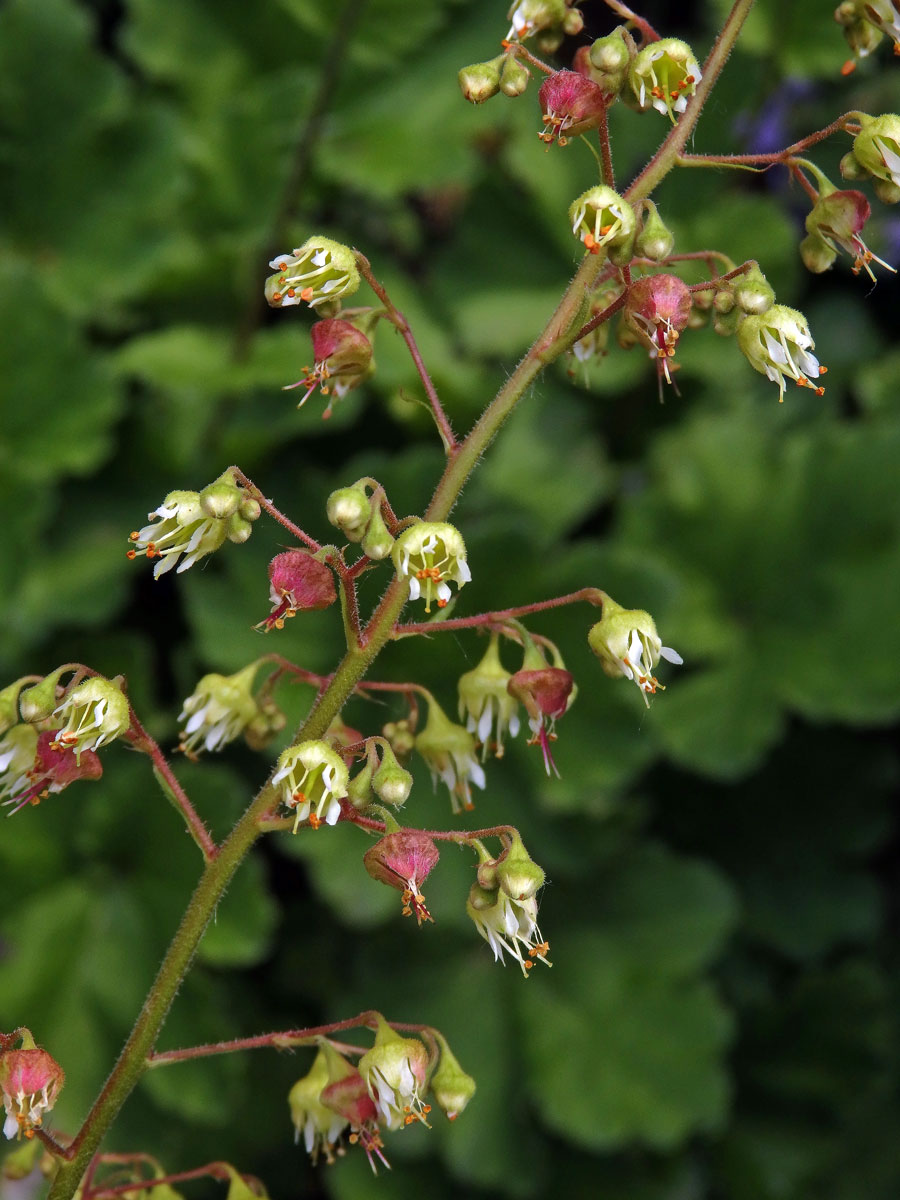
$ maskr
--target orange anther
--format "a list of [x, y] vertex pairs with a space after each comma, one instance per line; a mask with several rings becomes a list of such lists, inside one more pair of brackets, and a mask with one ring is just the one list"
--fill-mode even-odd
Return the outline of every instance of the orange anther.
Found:
[[283, 298], [282, 294], [278, 292], [273, 292], [273, 302], [277, 304], [281, 302]]
[[292, 287], [287, 289], [287, 293], [288, 297], [292, 298], [296, 295], [295, 289]]
[[310, 286], [303, 289], [300, 294], [301, 299], [308, 303], [310, 302], [314, 294], [314, 289]]
[[[856, 69], [857, 64], [855, 59], [851, 59], [846, 61], [845, 61], [840, 70], [841, 75], [846, 77], [853, 73]], [[894, 52], [897, 53], [897, 46], [895, 43]]]
[[287, 268], [287, 261], [283, 261], [278, 264], [278, 268], [279, 272], [284, 272]]
[[321, 820], [316, 813], [311, 813], [308, 819], [310, 825], [315, 831], [319, 828], [322, 823]]
[[443, 599], [438, 599], [437, 604], [438, 608], [443, 608], [447, 606], [447, 601]]
[[131, 560], [135, 559], [136, 555], [136, 550], [131, 549], [126, 552], [126, 557]]
[[608, 223], [608, 224], [601, 226], [599, 231], [602, 236], [606, 236], [613, 228], [613, 223]]
[[692, 84], [695, 82], [695, 78], [692, 74], [688, 74], [682, 82], [682, 86], [687, 86]]
[[827, 374], [828, 370], [827, 366], [821, 365], [820, 365], [819, 369], [819, 373], [822, 374]]
[[139, 540], [140, 535], [138, 531], [132, 531], [129, 536], [130, 540], [135, 541]]

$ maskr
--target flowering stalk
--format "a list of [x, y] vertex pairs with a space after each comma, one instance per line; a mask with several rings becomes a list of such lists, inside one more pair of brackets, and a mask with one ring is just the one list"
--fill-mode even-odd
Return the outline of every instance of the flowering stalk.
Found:
[[394, 638], [416, 634], [429, 634], [440, 631], [499, 626], [510, 620], [574, 603], [586, 602], [596, 606], [602, 606], [602, 592], [597, 588], [587, 587], [574, 592], [547, 600], [510, 608], [464, 617], [431, 622], [410, 622], [398, 624], [394, 632]]
[[[71, 1200], [100, 1143], [127, 1098], [140, 1079], [175, 996], [215, 909], [240, 864], [260, 835], [259, 820], [277, 807], [278, 793], [267, 780], [226, 839], [210, 857], [120, 1056], [62, 1162], [50, 1189], [48, 1200]], [[545, 328], [466, 437], [453, 448], [424, 517], [429, 521], [445, 521], [478, 461], [543, 366], [561, 356], [575, 339], [586, 291], [594, 285], [605, 264], [599, 256], [586, 255]], [[390, 638], [408, 597], [408, 580], [396, 579], [390, 583], [357, 644], [349, 646], [330, 683], [296, 733], [296, 741], [321, 738]], [[736, 0], [703, 68], [703, 76], [685, 110], [648, 165], [624, 195], [631, 203], [648, 196], [675, 165], [751, 8], [753, 0]]]

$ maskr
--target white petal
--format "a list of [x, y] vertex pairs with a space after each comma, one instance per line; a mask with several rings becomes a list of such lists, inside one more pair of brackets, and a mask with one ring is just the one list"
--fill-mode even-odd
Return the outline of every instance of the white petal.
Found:
[[677, 665], [683, 665], [683, 659], [674, 649], [664, 646], [660, 647], [660, 656], [667, 661]]

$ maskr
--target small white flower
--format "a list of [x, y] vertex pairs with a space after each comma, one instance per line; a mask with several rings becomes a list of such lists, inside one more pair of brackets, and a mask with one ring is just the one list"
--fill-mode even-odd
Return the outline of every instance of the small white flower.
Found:
[[31, 772], [35, 762], [38, 737], [35, 727], [27, 724], [19, 724], [12, 727], [0, 740], [0, 801], [5, 805], [16, 804], [19, 798], [32, 785]]
[[652, 673], [661, 658], [676, 665], [684, 663], [682, 658], [674, 649], [662, 645], [654, 620], [645, 610], [626, 610], [609, 597], [604, 595], [602, 620], [593, 625], [588, 635], [589, 645], [600, 660], [605, 673], [612, 677], [621, 676], [632, 681], [639, 687], [645, 702], [649, 706], [649, 696], [664, 688]]
[[416, 1121], [426, 1124], [430, 1106], [423, 1101], [428, 1071], [428, 1055], [423, 1044], [416, 1039], [403, 1037], [397, 1034], [385, 1023], [379, 1026], [375, 1045], [359, 1060], [358, 1071], [365, 1081], [368, 1092], [387, 1128], [392, 1132]]
[[278, 273], [266, 279], [265, 294], [269, 304], [276, 307], [287, 307], [307, 303], [312, 309], [329, 300], [336, 300], [357, 290], [361, 282], [352, 251], [346, 246], [316, 234], [290, 253], [277, 256], [268, 265]]
[[737, 330], [738, 344], [752, 366], [779, 386], [779, 402], [783, 402], [786, 379], [792, 379], [798, 386], [811, 387], [820, 395], [824, 394], [824, 387], [814, 385], [809, 381], [826, 372], [812, 352], [815, 346], [803, 313], [783, 305], [775, 304], [761, 315], [751, 315], [744, 318]]
[[62, 724], [56, 732], [54, 747], [74, 751], [77, 763], [84, 751], [97, 749], [127, 732], [130, 726], [130, 711], [127, 699], [115, 684], [105, 678], [95, 677], [85, 681], [68, 692], [52, 715]]
[[128, 553], [130, 559], [142, 554], [159, 560], [154, 569], [154, 577], [158, 578], [177, 566], [177, 574], [190, 568], [196, 561], [220, 548], [226, 538], [229, 526], [227, 521], [209, 516], [201, 506], [198, 492], [176, 491], [169, 494], [159, 507], [147, 515], [151, 523], [130, 535], [132, 546]]
[[519, 731], [518, 701], [507, 691], [507, 683], [512, 676], [503, 666], [499, 656], [498, 638], [495, 633], [491, 638], [488, 648], [479, 664], [472, 670], [463, 674], [458, 681], [459, 705], [459, 716], [466, 719], [466, 729], [475, 735], [482, 748], [482, 760], [493, 742], [495, 756], [501, 758], [504, 752], [503, 741], [507, 730], [511, 737], [516, 737]]
[[349, 1124], [348, 1118], [326, 1107], [320, 1100], [321, 1091], [329, 1084], [328, 1062], [324, 1051], [320, 1049], [309, 1073], [294, 1084], [289, 1093], [288, 1098], [292, 1121], [295, 1128], [295, 1141], [303, 1140], [304, 1147], [315, 1164], [321, 1152], [330, 1164], [335, 1161], [334, 1149], [342, 1134]]
[[185, 722], [179, 748], [191, 758], [201, 750], [216, 752], [237, 738], [258, 713], [258, 705], [250, 690], [259, 664], [254, 663], [234, 675], [227, 677], [214, 673], [204, 676], [199, 682], [193, 694], [185, 700], [179, 720]]
[[635, 56], [631, 69], [630, 82], [641, 109], [654, 108], [674, 121], [674, 114], [683, 112], [701, 77], [699, 63], [687, 44], [677, 39], [664, 38], [647, 45]]
[[573, 232], [591, 253], [598, 254], [607, 248], [611, 249], [627, 242], [635, 230], [636, 220], [633, 209], [620, 195], [607, 186], [599, 185], [588, 190], [572, 203], [569, 210], [569, 217]]
[[296, 833], [301, 822], [308, 819], [312, 828], [318, 828], [323, 821], [328, 825], [335, 825], [341, 814], [340, 800], [346, 796], [349, 782], [348, 770], [342, 759], [322, 741], [310, 740], [288, 748], [279, 757], [272, 784], [281, 791], [281, 802], [295, 813], [293, 832]]
[[536, 960], [552, 966], [548, 959], [549, 943], [544, 940], [537, 924], [537, 903], [534, 895], [522, 900], [510, 898], [502, 889], [489, 893], [475, 885], [467, 902], [467, 912], [479, 933], [488, 942], [496, 961], [504, 962], [504, 952], [516, 961], [526, 978]]
[[442, 522], [418, 522], [400, 534], [394, 543], [391, 551], [394, 564], [399, 576], [409, 580], [409, 596], [412, 601], [424, 596], [426, 603], [426, 612], [431, 612], [431, 600], [436, 596], [439, 609], [445, 607], [452, 596], [447, 580], [455, 582], [458, 589], [471, 580], [471, 573], [466, 560], [466, 549], [461, 535], [452, 525]]
[[439, 777], [449, 790], [453, 812], [474, 808], [471, 796], [471, 783], [483, 790], [485, 786], [485, 773], [476, 756], [475, 740], [472, 734], [462, 726], [450, 721], [436, 701], [430, 698], [428, 719], [424, 728], [416, 737], [415, 747], [431, 770], [433, 785]]

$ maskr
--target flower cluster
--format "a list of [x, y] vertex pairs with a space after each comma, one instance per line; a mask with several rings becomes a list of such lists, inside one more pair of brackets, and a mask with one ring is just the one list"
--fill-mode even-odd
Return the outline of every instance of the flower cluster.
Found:
[[478, 932], [488, 943], [496, 961], [504, 962], [504, 954], [508, 954], [519, 966], [526, 979], [536, 962], [552, 965], [548, 959], [549, 945], [543, 938], [537, 923], [537, 893], [544, 882], [544, 873], [530, 857], [517, 833], [499, 859], [493, 859], [480, 842], [474, 845], [480, 859], [477, 882], [470, 889], [466, 909]]

